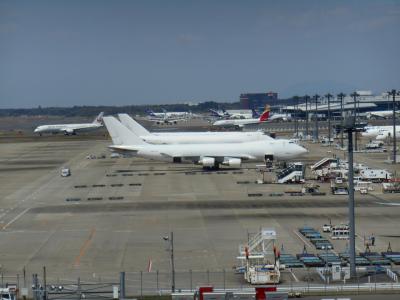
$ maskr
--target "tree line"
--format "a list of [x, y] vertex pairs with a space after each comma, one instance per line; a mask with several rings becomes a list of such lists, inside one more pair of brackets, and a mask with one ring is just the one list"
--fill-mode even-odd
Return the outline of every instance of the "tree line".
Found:
[[71, 117], [80, 116], [87, 117], [99, 114], [100, 112], [104, 112], [107, 115], [119, 113], [123, 112], [134, 115], [144, 115], [148, 109], [156, 112], [160, 112], [164, 109], [167, 111], [183, 111], [197, 113], [206, 112], [210, 109], [240, 109], [240, 102], [232, 103], [222, 103], [211, 101], [206, 102], [203, 102], [196, 105], [182, 104], [147, 105], [137, 105], [115, 106], [84, 106], [62, 107], [47, 107], [27, 108], [5, 109], [0, 109], [0, 117], [13, 116], [30, 116], [47, 115]]

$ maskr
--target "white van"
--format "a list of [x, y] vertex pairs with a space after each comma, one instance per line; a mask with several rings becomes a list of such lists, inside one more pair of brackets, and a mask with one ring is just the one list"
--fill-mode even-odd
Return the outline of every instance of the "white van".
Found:
[[71, 176], [71, 172], [69, 168], [65, 167], [64, 166], [61, 170], [61, 175], [62, 177], [66, 177]]

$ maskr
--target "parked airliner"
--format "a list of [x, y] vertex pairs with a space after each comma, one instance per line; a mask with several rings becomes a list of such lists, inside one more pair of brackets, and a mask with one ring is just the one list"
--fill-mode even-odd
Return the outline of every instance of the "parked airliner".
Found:
[[271, 107], [267, 106], [264, 111], [259, 118], [243, 119], [235, 119], [219, 120], [213, 123], [214, 126], [231, 126], [242, 127], [247, 125], [263, 123], [268, 121], [270, 113], [270, 108]]
[[271, 140], [272, 138], [262, 131], [248, 132], [234, 132], [236, 131], [228, 132], [187, 132], [151, 133], [128, 115], [126, 114], [117, 114], [122, 124], [146, 142], [152, 144], [190, 144], [213, 143], [221, 143], [244, 142], [267, 139]]
[[[376, 140], [383, 140], [390, 137], [393, 137], [393, 126], [390, 126], [391, 128], [380, 132], [376, 137]], [[396, 137], [399, 137], [400, 135], [400, 126], [396, 126]]]
[[157, 124], [177, 124], [178, 122], [187, 121], [191, 116], [192, 118], [192, 114], [188, 112], [167, 112], [164, 108], [162, 113], [156, 113], [151, 110], [147, 110], [148, 118], [149, 120]]
[[43, 133], [63, 133], [66, 135], [75, 135], [77, 132], [94, 130], [99, 128], [103, 126], [103, 112], [101, 112], [94, 120], [92, 123], [70, 124], [64, 124], [46, 125], [42, 125], [37, 127], [34, 131], [34, 133], [39, 133], [40, 136]]
[[[367, 137], [380, 139], [384, 139], [388, 137], [389, 135], [392, 136], [393, 134], [393, 127], [392, 125], [388, 125], [386, 126], [368, 126], [364, 127], [365, 132], [362, 132], [362, 136]], [[400, 126], [396, 126], [396, 135], [400, 135]]]
[[221, 165], [226, 165], [232, 167], [240, 167], [243, 161], [262, 161], [268, 158], [287, 160], [293, 158], [303, 155], [309, 151], [290, 140], [266, 140], [238, 143], [218, 143], [196, 144], [183, 144], [153, 145], [145, 142], [122, 124], [115, 117], [104, 117], [105, 124], [114, 144], [108, 147], [113, 150], [124, 153], [131, 153], [139, 157], [156, 160], [176, 163], [180, 163], [186, 161], [201, 165], [204, 167], [212, 167], [217, 168]]
[[[391, 118], [393, 115], [393, 111], [391, 110], [388, 110], [384, 111], [371, 111], [366, 113], [367, 118], [370, 119], [384, 119]], [[396, 116], [397, 115], [400, 113], [399, 111], [395, 111]]]

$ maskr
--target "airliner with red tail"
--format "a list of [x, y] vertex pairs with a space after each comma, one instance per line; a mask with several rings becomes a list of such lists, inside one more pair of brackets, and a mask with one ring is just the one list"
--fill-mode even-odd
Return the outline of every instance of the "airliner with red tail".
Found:
[[235, 119], [219, 120], [213, 123], [213, 126], [230, 126], [243, 127], [247, 125], [257, 124], [262, 123], [269, 121], [270, 113], [270, 107], [267, 105], [265, 108], [264, 112], [261, 114], [259, 118], [245, 119]]

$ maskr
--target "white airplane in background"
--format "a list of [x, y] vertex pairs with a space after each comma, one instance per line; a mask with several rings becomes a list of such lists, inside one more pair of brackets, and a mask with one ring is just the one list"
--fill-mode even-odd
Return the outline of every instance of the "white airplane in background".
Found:
[[190, 144], [213, 143], [222, 143], [245, 142], [267, 139], [271, 140], [272, 138], [265, 133], [260, 131], [250, 132], [185, 132], [151, 133], [128, 115], [126, 114], [117, 114], [122, 124], [146, 142], [152, 144]]
[[176, 163], [180, 163], [186, 161], [201, 165], [204, 167], [210, 167], [217, 168], [221, 165], [226, 165], [232, 167], [240, 167], [243, 161], [262, 161], [269, 157], [286, 160], [302, 155], [308, 152], [306, 149], [291, 141], [285, 140], [266, 140], [238, 143], [218, 143], [196, 144], [183, 144], [153, 145], [145, 142], [123, 125], [114, 117], [104, 117], [104, 122], [113, 141], [113, 145], [108, 147], [115, 151], [124, 153], [131, 153], [139, 157], [156, 160]]
[[94, 120], [92, 123], [70, 124], [64, 124], [46, 125], [42, 125], [37, 127], [34, 131], [34, 133], [39, 133], [39, 135], [42, 135], [42, 133], [63, 133], [66, 135], [74, 135], [78, 132], [94, 130], [99, 128], [103, 126], [103, 112], [101, 112]]
[[243, 127], [247, 125], [263, 123], [263, 122], [267, 122], [269, 120], [270, 110], [269, 106], [266, 106], [265, 110], [264, 111], [260, 116], [259, 118], [245, 119], [235, 119], [219, 120], [213, 123], [213, 126], [230, 126]]
[[290, 121], [292, 118], [291, 114], [272, 113], [269, 118], [269, 121], [273, 122], [276, 121]]
[[220, 118], [229, 118], [230, 116], [230, 114], [226, 111], [224, 109], [222, 110], [209, 109], [209, 113], [210, 112], [212, 116]]
[[162, 113], [156, 113], [151, 110], [148, 110], [147, 113], [150, 121], [152, 121], [156, 123], [157, 124], [177, 124], [177, 123], [182, 121], [186, 121], [191, 117], [191, 113], [185, 112], [167, 112], [164, 108]]
[[386, 128], [390, 126], [366, 126], [365, 128], [364, 126], [364, 131], [360, 134], [364, 137], [367, 137], [374, 138], [381, 132], [388, 129]]
[[[361, 133], [362, 136], [367, 137], [380, 139], [384, 139], [388, 137], [390, 133], [391, 137], [393, 134], [393, 127], [392, 125], [388, 125], [386, 126], [368, 126], [364, 127], [364, 132]], [[400, 134], [400, 126], [396, 126], [396, 136]]]
[[[384, 130], [379, 133], [376, 137], [376, 140], [383, 140], [390, 137], [393, 137], [393, 126], [389, 126], [390, 128], [391, 129]], [[400, 135], [400, 126], [396, 126], [396, 137], [399, 137]]]
[[229, 119], [249, 119], [255, 117], [254, 114], [254, 113], [251, 109], [235, 110], [219, 110], [209, 109], [209, 110], [213, 116], [220, 118]]
[[[385, 111], [371, 111], [366, 113], [366, 115], [368, 119], [381, 118], [385, 119], [389, 118], [393, 116], [393, 111], [391, 110], [387, 110]], [[400, 113], [400, 111], [395, 111], [395, 113], [396, 115]]]

